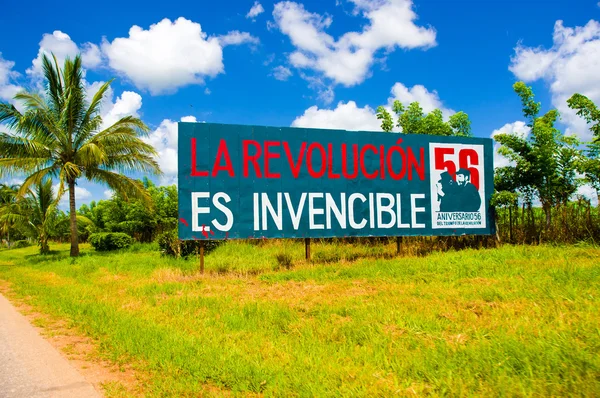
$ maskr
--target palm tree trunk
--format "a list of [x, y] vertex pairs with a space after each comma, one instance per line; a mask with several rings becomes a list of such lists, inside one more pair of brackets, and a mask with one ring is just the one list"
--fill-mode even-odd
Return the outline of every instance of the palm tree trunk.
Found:
[[78, 234], [77, 225], [75, 197], [75, 182], [70, 180], [69, 185], [69, 191], [70, 213], [71, 242], [70, 256], [75, 257], [79, 255]]
[[40, 236], [40, 253], [43, 254], [48, 254], [50, 251], [49, 247], [48, 240], [47, 236], [43, 233]]

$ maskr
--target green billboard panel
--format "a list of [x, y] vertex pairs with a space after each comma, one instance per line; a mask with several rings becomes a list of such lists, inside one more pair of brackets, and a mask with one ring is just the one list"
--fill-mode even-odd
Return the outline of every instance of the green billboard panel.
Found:
[[195, 123], [178, 123], [179, 239], [222, 239], [375, 236], [438, 236], [493, 233], [490, 200], [493, 190], [493, 144], [491, 139], [334, 130]]

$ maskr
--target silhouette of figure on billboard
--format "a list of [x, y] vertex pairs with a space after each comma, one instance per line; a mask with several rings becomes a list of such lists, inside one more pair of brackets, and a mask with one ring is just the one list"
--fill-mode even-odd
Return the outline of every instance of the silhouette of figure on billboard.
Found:
[[454, 202], [455, 198], [455, 193], [456, 183], [451, 175], [446, 171], [440, 175], [440, 179], [436, 185], [438, 193], [438, 200], [440, 203], [440, 212], [451, 212], [455, 206]]
[[461, 168], [456, 172], [456, 180], [446, 171], [440, 175], [440, 179], [437, 184], [438, 198], [440, 202], [440, 212], [478, 212], [481, 205], [481, 197], [476, 187], [471, 182], [471, 174], [469, 170]]

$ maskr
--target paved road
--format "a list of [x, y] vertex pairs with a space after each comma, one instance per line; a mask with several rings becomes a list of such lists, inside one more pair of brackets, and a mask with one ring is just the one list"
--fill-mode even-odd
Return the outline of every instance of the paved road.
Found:
[[37, 398], [54, 397], [58, 398], [69, 397], [85, 398], [92, 397], [97, 398], [101, 396], [88, 381], [79, 373], [45, 340], [40, 336], [36, 329], [32, 327], [26, 318], [15, 310], [15, 308], [0, 294], [0, 398]]

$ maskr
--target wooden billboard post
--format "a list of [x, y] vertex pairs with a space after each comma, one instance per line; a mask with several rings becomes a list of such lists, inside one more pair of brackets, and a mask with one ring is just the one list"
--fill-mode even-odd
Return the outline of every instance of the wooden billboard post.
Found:
[[200, 242], [200, 247], [199, 251], [200, 251], [199, 255], [200, 267], [200, 273], [203, 274], [204, 274], [204, 242], [202, 239]]
[[311, 253], [310, 248], [311, 239], [309, 238], [305, 238], [305, 259], [308, 261], [310, 261], [311, 257]]

